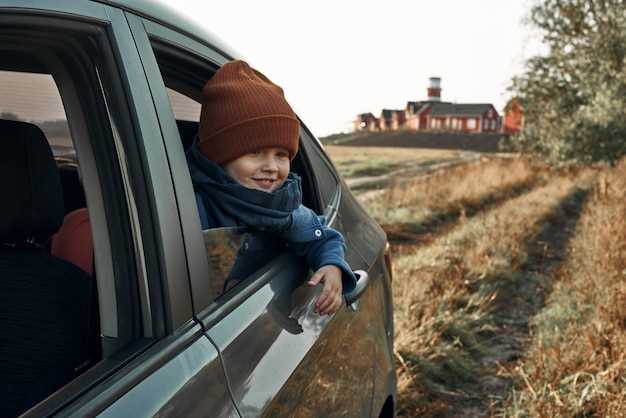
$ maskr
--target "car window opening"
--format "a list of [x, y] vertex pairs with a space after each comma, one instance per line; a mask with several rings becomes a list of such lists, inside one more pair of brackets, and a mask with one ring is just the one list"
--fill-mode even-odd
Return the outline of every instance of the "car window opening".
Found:
[[[200, 63], [198, 58], [189, 56], [187, 52], [177, 51], [171, 46], [167, 46], [160, 42], [153, 42], [154, 51], [166, 89], [170, 105], [175, 118], [183, 148], [186, 152], [197, 137], [201, 109], [202, 89], [207, 80], [213, 75], [214, 70], [209, 63]], [[275, 257], [269, 259], [255, 260], [255, 248], [250, 248], [251, 242], [245, 229], [237, 228], [216, 228], [203, 231], [204, 241], [211, 272], [211, 292], [214, 299], [219, 299], [239, 288], [237, 284], [266, 265], [286, 250], [282, 247], [275, 249]], [[300, 150], [291, 164], [291, 170], [302, 177], [303, 205], [314, 208], [321, 214], [322, 210], [314, 193], [314, 185], [305, 155], [306, 151], [301, 143]], [[246, 268], [242, 270], [240, 267], [245, 264]], [[237, 264], [238, 255], [242, 256]], [[242, 257], [247, 263], [241, 263]]]
[[[10, 265], [3, 264], [3, 282], [10, 282], [13, 287], [5, 290], [10, 298], [3, 305], [14, 324], [22, 324], [19, 331], [3, 328], [4, 337], [10, 340], [6, 348], [10, 353], [2, 358], [8, 368], [17, 367], [24, 380], [21, 384], [5, 375], [12, 387], [22, 392], [13, 398], [16, 411], [21, 411], [78, 376], [101, 360], [98, 302], [90, 224], [75, 151], [59, 93], [51, 75], [20, 71], [0, 71], [0, 134], [4, 140], [3, 153], [9, 153], [17, 162], [11, 165], [3, 163], [5, 188], [7, 177], [18, 183], [18, 187], [30, 187], [34, 194], [30, 198], [27, 193], [14, 190], [12, 202], [18, 210], [34, 213], [27, 219], [19, 212], [12, 213], [23, 222], [6, 225], [0, 237], [3, 246], [1, 259], [13, 261]], [[28, 386], [29, 377], [47, 369], [46, 373], [32, 380], [40, 382], [37, 386]], [[46, 361], [30, 362], [39, 356], [48, 357]], [[42, 346], [35, 341], [43, 341], [45, 337], [49, 345]], [[39, 333], [34, 340], [31, 333]]]

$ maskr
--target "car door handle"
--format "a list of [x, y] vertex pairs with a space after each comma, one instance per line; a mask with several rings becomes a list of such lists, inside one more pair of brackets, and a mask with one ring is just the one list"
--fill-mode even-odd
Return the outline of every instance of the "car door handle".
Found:
[[344, 296], [347, 306], [351, 307], [354, 310], [356, 310], [355, 302], [359, 299], [364, 292], [369, 283], [369, 277], [368, 273], [363, 270], [355, 270], [354, 272], [357, 278], [357, 282], [355, 288]]

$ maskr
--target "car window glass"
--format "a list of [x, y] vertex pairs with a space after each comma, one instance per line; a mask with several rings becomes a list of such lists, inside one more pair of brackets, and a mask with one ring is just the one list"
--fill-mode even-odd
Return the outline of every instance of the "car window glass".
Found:
[[176, 119], [186, 121], [193, 121], [198, 122], [200, 118], [201, 104], [171, 88], [166, 88], [171, 107]]
[[22, 121], [33, 123], [43, 131], [55, 155], [74, 154], [74, 147], [69, 134], [69, 129], [62, 101], [54, 80], [50, 74], [44, 74], [21, 71], [6, 71], [0, 70], [0, 119]]
[[[89, 384], [100, 377], [97, 371], [112, 368], [117, 361], [103, 362], [137, 336], [119, 323], [132, 323], [136, 318], [124, 315], [128, 307], [123, 301], [133, 300], [134, 310], [139, 305], [137, 293], [131, 289], [116, 289], [117, 277], [128, 284], [131, 273], [127, 266], [135, 263], [130, 253], [127, 260], [116, 260], [123, 273], [113, 272], [112, 254], [128, 242], [128, 229], [105, 218], [108, 209], [118, 219], [125, 208], [119, 201], [119, 193], [104, 193], [98, 172], [109, 182], [111, 191], [119, 175], [112, 160], [112, 145], [99, 148], [100, 153], [94, 158], [93, 144], [112, 140], [109, 119], [98, 79], [98, 74], [107, 74], [99, 56], [90, 49], [97, 42], [79, 29], [49, 30], [46, 24], [52, 19], [37, 17], [32, 21], [41, 26], [0, 27], [0, 134], [3, 142], [0, 189], [10, 199], [3, 206], [8, 213], [0, 229], [0, 275], [2, 354], [0, 378], [9, 390], [3, 392], [0, 404], [0, 416], [17, 416], [50, 396], [73, 398], [79, 388], [68, 384], [79, 377]], [[103, 296], [106, 288], [114, 288], [111, 298]], [[99, 252], [99, 264], [94, 263]]]
[[[78, 175], [78, 166], [59, 92], [51, 75], [16, 71], [0, 71], [0, 125], [4, 141], [35, 141], [38, 136], [35, 129], [39, 128], [43, 133], [42, 139], [52, 150], [60, 177], [64, 200], [66, 225], [71, 222], [72, 217], [82, 217], [84, 208], [84, 220], [89, 228], [83, 188]], [[30, 268], [36, 268], [30, 277], [25, 278], [33, 289], [33, 297], [42, 298], [41, 303], [49, 307], [49, 312], [57, 317], [54, 331], [42, 327], [41, 334], [52, 337], [52, 332], [67, 332], [69, 323], [58, 319], [63, 313], [51, 300], [55, 295], [38, 289], [42, 273], [39, 268], [47, 268], [45, 274], [49, 280], [57, 280], [60, 273], [66, 279], [59, 283], [57, 292], [67, 292], [71, 290], [63, 283], [86, 284], [74, 293], [80, 298], [89, 298], [84, 301], [86, 309], [77, 309], [76, 313], [96, 318], [98, 300], [92, 297], [96, 289], [92, 257], [83, 257], [70, 249], [67, 240], [73, 240], [72, 234], [63, 234], [63, 229], [54, 235], [42, 236], [31, 242], [47, 249], [38, 257], [29, 259]], [[11, 378], [11, 369], [19, 366], [13, 353], [9, 353], [7, 364], [2, 369], [2, 380], [15, 384], [20, 390], [29, 389], [37, 398], [26, 399], [22, 396], [9, 397], [12, 406], [6, 405], [0, 409], [6, 412], [6, 408], [22, 412], [63, 384], [83, 373], [101, 359], [101, 348], [98, 340], [99, 330], [93, 328], [84, 336], [90, 343], [89, 350], [77, 350], [72, 353], [66, 345], [58, 343], [69, 351], [61, 364], [73, 363], [76, 368], [76, 373], [65, 373], [60, 369], [56, 371], [61, 374], [58, 384], [41, 375], [43, 390], [35, 384], [30, 387]], [[15, 339], [23, 340], [20, 350], [27, 358], [22, 373], [33, 376], [29, 358], [44, 354], [39, 347], [31, 344], [23, 332], [17, 333], [2, 326], [8, 351], [15, 346]], [[27, 300], [23, 300], [23, 293], [17, 288], [13, 295], [20, 306], [10, 302], [5, 306], [9, 318], [14, 318], [13, 311], [18, 310], [27, 318], [30, 313], [37, 310]], [[3, 279], [11, 282], [22, 273], [3, 270]], [[16, 249], [10, 253], [18, 265], [24, 257], [22, 251]], [[60, 355], [60, 351], [53, 348], [49, 351], [51, 356]], [[2, 244], [11, 243], [10, 238], [2, 236]], [[19, 173], [26, 172], [24, 167]], [[69, 202], [81, 202], [76, 205]], [[10, 254], [1, 254], [3, 258]]]

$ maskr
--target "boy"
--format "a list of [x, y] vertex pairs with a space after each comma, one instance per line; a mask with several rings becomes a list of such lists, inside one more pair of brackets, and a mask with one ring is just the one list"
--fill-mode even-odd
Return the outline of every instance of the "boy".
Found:
[[222, 66], [203, 88], [203, 99], [198, 137], [187, 154], [188, 161], [203, 229], [233, 226], [246, 226], [253, 230], [244, 244], [243, 251], [246, 264], [236, 263], [230, 275], [240, 280], [269, 260], [284, 244], [299, 256], [304, 256], [308, 264], [315, 272], [307, 284], [313, 286], [323, 282], [323, 290], [316, 303], [316, 311], [321, 315], [335, 313], [342, 305], [342, 292], [349, 292], [356, 284], [356, 277], [344, 259], [344, 240], [339, 232], [325, 225], [325, 219], [301, 204], [301, 181], [298, 175], [290, 172], [290, 163], [298, 152], [299, 136], [299, 121], [284, 97], [283, 90], [243, 61], [232, 61]]

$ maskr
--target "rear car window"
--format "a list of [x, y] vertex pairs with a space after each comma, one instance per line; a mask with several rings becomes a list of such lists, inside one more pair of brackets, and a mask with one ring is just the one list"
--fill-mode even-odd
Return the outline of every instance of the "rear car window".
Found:
[[29, 122], [39, 127], [44, 133], [55, 155], [74, 155], [75, 151], [70, 135], [67, 120], [59, 91], [51, 74], [45, 74], [28, 72], [0, 70], [0, 119]]
[[139, 338], [139, 295], [135, 286], [134, 253], [128, 250], [131, 234], [127, 220], [126, 191], [121, 186], [119, 164], [114, 150], [112, 130], [113, 120], [108, 116], [105, 93], [112, 94], [110, 80], [102, 81], [99, 76], [110, 76], [109, 60], [94, 47], [99, 42], [109, 42], [91, 24], [48, 16], [43, 12], [34, 16], [0, 14], [4, 20], [0, 28], [0, 137], [2, 141], [0, 189], [6, 198], [0, 230], [0, 358], [0, 379], [3, 384], [0, 394], [0, 416], [16, 416], [32, 408], [41, 408], [35, 415], [50, 415], [40, 410], [52, 410], [67, 402], [120, 364], [113, 356]]

